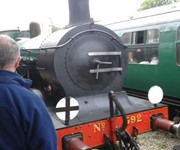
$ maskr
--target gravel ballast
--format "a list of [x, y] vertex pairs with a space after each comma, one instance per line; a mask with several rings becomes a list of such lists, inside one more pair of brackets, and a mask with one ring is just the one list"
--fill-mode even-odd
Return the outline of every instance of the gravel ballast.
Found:
[[139, 135], [138, 134], [138, 138], [137, 140], [139, 144], [140, 148], [140, 150], [180, 150], [180, 139], [179, 139], [174, 135], [170, 133], [163, 131], [159, 130], [157, 131], [153, 131]]

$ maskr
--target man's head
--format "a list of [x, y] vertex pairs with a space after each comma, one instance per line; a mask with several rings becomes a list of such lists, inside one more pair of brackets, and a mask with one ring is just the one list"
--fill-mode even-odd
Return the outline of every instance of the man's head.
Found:
[[13, 39], [6, 35], [0, 35], [0, 69], [11, 71], [13, 71], [14, 72], [19, 65], [20, 59], [20, 50], [17, 44]]

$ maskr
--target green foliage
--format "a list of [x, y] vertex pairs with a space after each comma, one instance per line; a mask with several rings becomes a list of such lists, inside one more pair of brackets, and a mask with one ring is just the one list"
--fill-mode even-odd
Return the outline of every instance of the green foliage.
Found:
[[51, 25], [52, 31], [52, 33], [57, 31], [61, 29], [60, 28], [54, 25]]
[[143, 10], [156, 7], [165, 5], [170, 4], [176, 2], [180, 2], [180, 0], [144, 0], [141, 5], [139, 9], [137, 10], [141, 11], [139, 10]]

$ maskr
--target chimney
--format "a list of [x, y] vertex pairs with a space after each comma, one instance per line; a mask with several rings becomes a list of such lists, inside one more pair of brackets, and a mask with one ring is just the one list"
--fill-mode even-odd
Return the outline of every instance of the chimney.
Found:
[[76, 26], [82, 24], [88, 23], [92, 23], [92, 19], [90, 18], [89, 5], [89, 0], [69, 0], [69, 22], [68, 26]]

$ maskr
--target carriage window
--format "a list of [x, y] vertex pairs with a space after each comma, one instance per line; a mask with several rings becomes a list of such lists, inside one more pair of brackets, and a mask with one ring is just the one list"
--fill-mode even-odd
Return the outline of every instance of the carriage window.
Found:
[[147, 38], [146, 43], [155, 43], [159, 42], [159, 30], [155, 29], [151, 30], [148, 30], [147, 33]]
[[[159, 60], [158, 61], [159, 45], [159, 39], [160, 33], [158, 29], [151, 29], [149, 30], [137, 31], [125, 33], [123, 34], [122, 39], [128, 41], [128, 44], [124, 44], [127, 46], [129, 63], [134, 64], [147, 64], [154, 65], [158, 64]], [[126, 41], [125, 43], [127, 43]], [[130, 38], [127, 38], [128, 37]], [[180, 46], [179, 47], [180, 49]]]
[[176, 49], [176, 61], [179, 66], [180, 64], [180, 26], [177, 31], [177, 36]]
[[131, 34], [133, 33], [130, 32], [128, 33], [123, 34], [122, 41], [125, 45], [127, 45], [131, 44]]
[[136, 44], [136, 32], [132, 32], [132, 44]]
[[140, 31], [136, 32], [136, 44], [141, 44], [146, 42], [144, 42], [145, 40], [145, 31]]
[[122, 36], [122, 40], [125, 45], [136, 44], [144, 44], [146, 39], [146, 35], [147, 31], [135, 31], [137, 32], [132, 32], [124, 33]]
[[158, 48], [157, 46], [153, 46], [151, 47], [135, 48], [131, 48], [133, 49], [129, 48], [128, 51], [128, 62], [132, 64], [145, 64], [154, 65], [158, 64]]

